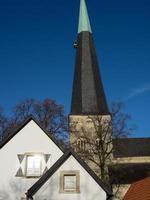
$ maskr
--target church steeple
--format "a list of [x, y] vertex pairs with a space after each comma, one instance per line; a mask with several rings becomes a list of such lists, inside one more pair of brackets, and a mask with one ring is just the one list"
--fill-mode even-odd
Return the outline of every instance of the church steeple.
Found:
[[92, 32], [91, 29], [91, 27], [89, 18], [87, 8], [85, 1], [86, 0], [81, 0], [80, 3], [80, 9], [79, 20], [78, 33], [85, 31]]
[[99, 69], [94, 42], [92, 37], [92, 33], [89, 19], [85, 0], [80, 0], [80, 9], [79, 20], [78, 35], [76, 49], [77, 47], [76, 57], [76, 61], [74, 77], [73, 88], [72, 98], [71, 111], [71, 115], [105, 115], [109, 114], [109, 113], [105, 96], [102, 81], [100, 75]]

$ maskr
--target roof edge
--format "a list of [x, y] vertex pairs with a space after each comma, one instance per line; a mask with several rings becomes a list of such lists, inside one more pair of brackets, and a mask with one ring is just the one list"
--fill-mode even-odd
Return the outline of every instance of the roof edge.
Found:
[[31, 115], [27, 117], [24, 121], [20, 123], [16, 129], [15, 127], [15, 130], [10, 133], [0, 144], [0, 149], [2, 149], [15, 135], [26, 126], [29, 122], [33, 120], [42, 130], [58, 147], [63, 153], [65, 152], [64, 148], [58, 144], [58, 143], [48, 132], [48, 131], [43, 128], [40, 124], [33, 116], [34, 115]]
[[57, 170], [71, 155], [77, 160], [80, 164], [92, 177], [101, 187], [106, 193], [107, 195], [107, 199], [108, 199], [113, 196], [111, 189], [102, 182], [99, 178], [89, 167], [73, 150], [74, 149], [70, 149], [63, 155], [62, 155], [54, 165], [40, 178], [27, 192], [26, 195], [28, 198], [32, 198], [33, 196], [42, 186]]

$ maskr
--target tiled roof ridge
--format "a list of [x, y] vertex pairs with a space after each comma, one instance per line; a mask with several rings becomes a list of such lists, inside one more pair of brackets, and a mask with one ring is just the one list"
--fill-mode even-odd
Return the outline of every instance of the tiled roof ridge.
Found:
[[135, 185], [133, 184], [138, 184], [144, 182], [146, 181], [144, 180], [149, 180], [150, 182], [150, 176], [148, 177], [147, 177], [143, 179], [139, 180], [132, 184]]

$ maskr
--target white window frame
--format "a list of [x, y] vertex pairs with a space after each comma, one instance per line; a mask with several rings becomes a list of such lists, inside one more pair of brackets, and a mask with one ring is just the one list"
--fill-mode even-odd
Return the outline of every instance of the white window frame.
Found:
[[[28, 153], [24, 154], [26, 155], [26, 159], [25, 163], [26, 161], [25, 166], [25, 177], [28, 178], [33, 178], [40, 177], [42, 174], [42, 158], [43, 154], [41, 153]], [[39, 174], [37, 174], [33, 172], [33, 174], [28, 174], [28, 157], [37, 157], [35, 156], [41, 157], [39, 170]]]

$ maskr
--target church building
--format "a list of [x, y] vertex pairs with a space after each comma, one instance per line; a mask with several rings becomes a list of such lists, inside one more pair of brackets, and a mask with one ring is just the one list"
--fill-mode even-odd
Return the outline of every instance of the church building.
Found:
[[105, 181], [111, 183], [115, 194], [117, 189], [120, 199], [124, 196], [131, 184], [143, 178], [150, 176], [150, 138], [130, 138], [114, 139], [112, 135], [112, 128], [111, 126], [112, 122], [111, 115], [108, 108], [100, 73], [92, 33], [90, 22], [85, 1], [81, 1], [78, 34], [77, 40], [75, 44], [76, 51], [76, 57], [75, 70], [72, 95], [71, 112], [69, 116], [70, 134], [70, 143], [73, 148], [91, 168], [95, 173]]
[[150, 138], [130, 138], [114, 139], [112, 135], [112, 117], [107, 104], [98, 61], [91, 27], [85, 0], [80, 0], [80, 8], [78, 32], [77, 39], [74, 43], [74, 47], [76, 51], [76, 57], [72, 95], [71, 110], [69, 116], [69, 124], [70, 146], [67, 150], [62, 148], [41, 126], [32, 116], [27, 119], [15, 130], [12, 130], [12, 133], [0, 143], [0, 200], [60, 200], [100, 200], [119, 199], [114, 195], [117, 189], [119, 198], [122, 199], [131, 184], [139, 180], [150, 176]]

